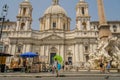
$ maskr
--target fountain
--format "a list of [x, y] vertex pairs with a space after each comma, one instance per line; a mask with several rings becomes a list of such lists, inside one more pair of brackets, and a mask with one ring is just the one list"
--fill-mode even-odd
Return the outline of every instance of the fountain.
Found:
[[98, 43], [99, 43], [97, 49], [94, 53], [90, 53], [89, 58], [90, 56], [89, 63], [91, 64], [91, 68], [93, 69], [97, 69], [99, 68], [99, 64], [102, 62], [103, 63], [110, 62], [112, 68], [116, 68], [120, 67], [120, 40], [118, 39], [116, 38], [118, 37], [113, 37], [111, 31], [110, 32], [110, 27], [107, 23], [106, 19], [105, 18], [103, 3], [103, 0], [97, 0], [98, 4], [98, 8], [99, 20], [99, 39], [100, 39]]
[[113, 68], [118, 68], [116, 67], [120, 66], [120, 42], [119, 44], [120, 40], [119, 42], [118, 39], [115, 37], [111, 37], [113, 38], [108, 38], [108, 41], [104, 42], [106, 41], [102, 42], [104, 41], [100, 41], [100, 42], [97, 49], [93, 54], [92, 52], [89, 56], [90, 58], [89, 63], [93, 66], [90, 66], [94, 69], [98, 69], [99, 67], [100, 62], [102, 61], [103, 63], [107, 62], [111, 62], [112, 69]]

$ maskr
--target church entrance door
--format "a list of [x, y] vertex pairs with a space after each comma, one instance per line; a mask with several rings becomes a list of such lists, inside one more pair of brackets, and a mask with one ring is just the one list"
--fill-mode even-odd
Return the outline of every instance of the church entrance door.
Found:
[[50, 56], [50, 64], [52, 65], [54, 61], [53, 58], [56, 54], [57, 53], [51, 53]]

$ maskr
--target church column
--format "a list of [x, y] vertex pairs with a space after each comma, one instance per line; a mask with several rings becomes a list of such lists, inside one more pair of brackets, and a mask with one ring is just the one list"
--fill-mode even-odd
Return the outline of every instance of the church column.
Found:
[[77, 29], [80, 30], [81, 30], [81, 26], [80, 28], [81, 23], [78, 19], [79, 19], [78, 17], [77, 21]]
[[27, 49], [24, 51], [28, 52], [31, 51], [32, 47], [31, 49], [32, 46], [29, 44], [23, 46]]
[[21, 12], [21, 9], [19, 8], [18, 13], [20, 16]]
[[46, 16], [46, 27], [45, 25], [47, 31], [48, 29], [48, 18]]
[[26, 30], [28, 30], [29, 26], [30, 23], [27, 21], [26, 20], [25, 29]]
[[90, 52], [93, 52], [93, 47], [91, 43], [90, 46]]
[[49, 52], [49, 45], [46, 45], [46, 51], [45, 56], [48, 56]]
[[47, 27], [46, 25], [47, 29], [48, 31], [50, 28], [49, 24], [50, 26], [50, 16], [47, 16]]
[[94, 52], [97, 48], [97, 45], [95, 44], [93, 44], [93, 50]]
[[120, 24], [117, 24], [118, 32], [120, 32]]
[[48, 26], [47, 24], [49, 30], [50, 28], [51, 30], [50, 26], [50, 17], [49, 15], [48, 22]]
[[57, 49], [58, 49], [57, 53], [60, 55], [61, 55], [60, 51], [60, 47], [61, 46], [57, 45]]
[[40, 30], [43, 31], [43, 27], [44, 27], [43, 23], [43, 19], [41, 19], [40, 22]]
[[86, 25], [88, 30], [90, 30], [90, 21], [88, 19], [87, 24], [88, 25]]
[[10, 45], [12, 46], [11, 52], [13, 56], [14, 55], [16, 54], [16, 45], [14, 44]]
[[70, 30], [70, 22], [68, 18], [67, 21], [68, 29], [66, 30]]
[[[45, 56], [44, 55], [44, 46], [42, 44], [40, 47], [40, 56]], [[42, 61], [44, 60], [40, 57], [40, 60]]]
[[89, 13], [88, 11], [88, 6], [87, 8], [86, 6], [85, 11], [86, 16], [89, 16], [88, 12]]
[[19, 23], [21, 22], [17, 20], [17, 24], [18, 24], [16, 28], [17, 32], [19, 29], [21, 24]]
[[84, 45], [80, 44], [80, 49], [79, 47], [80, 53], [80, 62], [83, 62], [84, 61], [84, 57], [83, 46]]
[[75, 50], [76, 62], [79, 62], [79, 50], [78, 52], [79, 48], [78, 50], [78, 44], [75, 44]]
[[26, 45], [25, 47], [26, 43], [25, 45], [24, 43], [22, 52], [26, 52]]
[[29, 16], [30, 14], [30, 8], [27, 8], [27, 13], [25, 14]]
[[21, 7], [21, 16], [23, 13], [23, 7]]
[[[6, 57], [6, 65], [10, 65], [11, 59], [9, 56], [7, 59]], [[9, 53], [13, 55], [15, 55], [11, 53], [11, 49], [12, 47], [10, 43], [8, 50], [8, 54]]]
[[10, 53], [10, 54], [14, 55], [12, 52], [12, 44], [9, 45], [8, 53]]
[[60, 23], [60, 29], [63, 29], [63, 20], [61, 18]]
[[45, 16], [45, 30], [47, 30], [47, 18]]
[[71, 49], [72, 53], [71, 51], [72, 55], [72, 60], [74, 65], [75, 61], [75, 49], [73, 44], [71, 47], [72, 51]]
[[65, 56], [64, 53], [65, 55], [64, 48], [66, 46], [63, 45], [59, 45], [61, 46], [60, 49], [60, 54], [64, 61], [65, 59], [64, 60]]

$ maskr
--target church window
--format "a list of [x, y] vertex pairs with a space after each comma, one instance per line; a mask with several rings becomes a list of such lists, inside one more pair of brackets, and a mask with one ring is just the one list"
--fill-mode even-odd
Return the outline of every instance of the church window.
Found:
[[88, 46], [85, 46], [85, 52], [88, 52]]
[[117, 30], [117, 26], [115, 25], [113, 25], [113, 31], [116, 32]]
[[0, 44], [0, 52], [3, 52], [3, 44]]
[[53, 28], [56, 28], [56, 24], [57, 23], [53, 22]]
[[82, 7], [82, 14], [84, 15], [85, 14], [84, 9], [84, 7]]
[[88, 62], [89, 58], [88, 54], [87, 56], [86, 54], [86, 62]]
[[88, 29], [86, 27], [86, 23], [84, 22], [82, 23], [83, 27], [83, 31], [84, 30]]
[[72, 57], [68, 57], [68, 64], [71, 65], [72, 65]]
[[63, 28], [65, 31], [65, 24], [64, 22]]
[[20, 53], [22, 52], [22, 46], [20, 44], [17, 48], [17, 52]]
[[23, 8], [23, 15], [27, 14], [26, 13], [26, 8]]
[[7, 52], [8, 50], [8, 45], [4, 46], [4, 52]]
[[25, 23], [22, 23], [20, 29], [21, 30], [23, 30], [25, 25]]

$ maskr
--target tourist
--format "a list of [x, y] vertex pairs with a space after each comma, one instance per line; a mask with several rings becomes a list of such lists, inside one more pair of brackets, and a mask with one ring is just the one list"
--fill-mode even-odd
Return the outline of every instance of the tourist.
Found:
[[104, 65], [101, 61], [100, 66], [100, 72], [104, 72]]
[[54, 64], [51, 68], [52, 73], [54, 74], [55, 70]]
[[64, 68], [66, 72], [68, 69], [69, 71], [68, 66], [69, 65], [67, 61], [66, 60]]
[[111, 72], [109, 71], [111, 67], [110, 62], [106, 62], [106, 67], [107, 73]]
[[53, 66], [54, 71], [56, 71], [57, 77], [59, 76], [58, 71], [58, 62], [56, 58], [55, 58]]
[[58, 63], [57, 66], [57, 77], [59, 77], [59, 72], [61, 68], [61, 64]]

